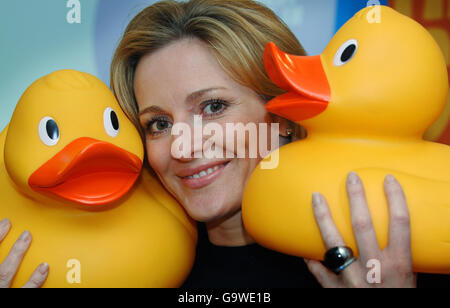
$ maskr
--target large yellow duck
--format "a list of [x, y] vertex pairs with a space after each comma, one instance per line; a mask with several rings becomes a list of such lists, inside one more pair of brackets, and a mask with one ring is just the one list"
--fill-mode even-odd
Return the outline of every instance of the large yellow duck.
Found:
[[[251, 236], [264, 246], [289, 254], [319, 260], [323, 259], [325, 248], [313, 214], [311, 203], [313, 192], [322, 192], [327, 199], [334, 219], [347, 244], [357, 252], [357, 247], [351, 225], [350, 210], [346, 193], [345, 178], [350, 171], [358, 172], [364, 182], [370, 209], [380, 247], [387, 247], [389, 212], [383, 188], [384, 177], [388, 174], [394, 175], [404, 187], [408, 202], [412, 225], [412, 247], [414, 270], [418, 272], [439, 273], [450, 273], [450, 147], [425, 141], [421, 138], [427, 128], [438, 118], [445, 106], [448, 89], [448, 78], [444, 58], [437, 44], [426, 30], [416, 22], [386, 6], [367, 8], [356, 14], [333, 38], [321, 56], [303, 57], [285, 54], [272, 43], [267, 46], [265, 57], [266, 70], [273, 81], [288, 92], [266, 104], [269, 111], [299, 123], [307, 129], [309, 138], [288, 145], [279, 149], [279, 166], [271, 171], [258, 167], [248, 182], [243, 203], [243, 216], [245, 225]], [[374, 19], [372, 14], [374, 9], [380, 13], [379, 20]]]
[[121, 110], [113, 94], [102, 82], [92, 75], [71, 70], [62, 70], [39, 79], [28, 88], [19, 101], [10, 123], [0, 136], [1, 153], [0, 158], [0, 216], [12, 220], [13, 228], [0, 247], [0, 260], [4, 259], [14, 242], [25, 229], [33, 234], [33, 241], [12, 286], [23, 286], [36, 266], [43, 262], [50, 263], [50, 273], [44, 287], [176, 287], [181, 285], [189, 273], [193, 263], [197, 238], [196, 229], [181, 207], [164, 189], [152, 174], [145, 168], [141, 171], [143, 163], [143, 146], [138, 132]]

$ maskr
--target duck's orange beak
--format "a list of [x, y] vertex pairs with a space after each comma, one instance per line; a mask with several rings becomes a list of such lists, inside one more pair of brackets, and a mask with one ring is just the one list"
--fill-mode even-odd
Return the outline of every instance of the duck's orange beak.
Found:
[[264, 55], [264, 61], [266, 72], [275, 84], [288, 92], [272, 100], [266, 105], [266, 109], [270, 112], [296, 122], [311, 118], [323, 112], [327, 107], [330, 100], [331, 92], [328, 80], [322, 64], [321, 57], [317, 56], [311, 57], [290, 55], [280, 51], [274, 43], [269, 43], [266, 47]]
[[132, 188], [140, 173], [142, 166], [142, 160], [135, 155], [109, 143], [87, 138], [80, 138], [71, 143], [31, 175], [29, 179], [29, 186], [37, 192], [55, 195], [66, 200], [90, 206], [96, 206], [109, 204], [121, 198]]

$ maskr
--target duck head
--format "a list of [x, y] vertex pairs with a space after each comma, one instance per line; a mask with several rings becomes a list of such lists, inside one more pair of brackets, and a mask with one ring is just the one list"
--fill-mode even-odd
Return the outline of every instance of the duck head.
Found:
[[91, 207], [109, 204], [119, 199], [129, 191], [139, 176], [142, 167], [143, 155], [143, 147], [140, 135], [122, 111], [114, 96], [104, 83], [92, 75], [71, 70], [63, 70], [48, 75], [34, 82], [25, 92], [18, 103], [9, 125], [5, 146], [4, 159], [6, 168], [10, 177], [21, 192], [34, 199], [55, 198], [66, 203], [76, 204]]
[[[269, 112], [285, 117], [306, 127], [310, 133], [320, 132], [349, 135], [412, 136], [421, 138], [426, 130], [439, 116], [445, 108], [448, 89], [448, 77], [445, 60], [439, 47], [433, 38], [420, 24], [388, 7], [380, 6], [363, 9], [340, 29], [320, 56], [306, 57], [291, 55], [282, 52], [272, 43], [268, 43], [264, 56], [264, 61], [267, 72], [272, 81], [288, 92], [269, 102], [266, 107]], [[378, 24], [371, 17], [372, 10], [378, 10], [380, 19]]]

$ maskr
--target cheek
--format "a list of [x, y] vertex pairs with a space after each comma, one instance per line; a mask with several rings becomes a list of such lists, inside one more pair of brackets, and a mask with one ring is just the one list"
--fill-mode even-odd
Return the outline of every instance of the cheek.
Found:
[[[231, 123], [236, 125], [235, 128], [239, 128], [239, 133], [233, 130], [227, 131], [225, 123], [221, 123], [224, 131], [224, 144], [225, 142], [227, 152], [232, 152], [240, 158], [261, 160], [261, 159], [270, 153], [271, 145], [271, 126], [270, 117], [268, 117], [266, 112], [259, 110], [259, 112], [252, 117], [246, 117], [241, 115], [237, 117], [228, 118], [226, 123]], [[237, 125], [239, 123], [242, 125]]]
[[163, 176], [168, 170], [171, 157], [170, 150], [171, 146], [170, 142], [170, 138], [164, 138], [157, 140], [147, 140], [146, 145], [147, 159], [149, 163], [153, 170], [161, 176]]

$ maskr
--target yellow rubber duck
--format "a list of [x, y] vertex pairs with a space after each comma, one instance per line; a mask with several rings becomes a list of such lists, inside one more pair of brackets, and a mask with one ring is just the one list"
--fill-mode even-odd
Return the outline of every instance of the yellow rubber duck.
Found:
[[195, 226], [178, 203], [167, 193], [156, 178], [144, 167], [141, 174], [144, 154], [142, 142], [138, 132], [122, 111], [111, 91], [102, 82], [92, 75], [72, 70], [62, 70], [43, 77], [32, 84], [25, 92], [18, 103], [9, 125], [0, 135], [0, 177], [0, 217], [9, 218], [14, 227], [0, 247], [0, 260], [4, 259], [15, 241], [24, 230], [29, 230], [33, 236], [32, 244], [13, 283], [13, 287], [23, 286], [37, 265], [46, 261], [50, 266], [50, 273], [44, 287], [176, 287], [181, 285], [191, 270], [194, 259], [197, 235]]
[[[357, 248], [352, 229], [345, 182], [348, 173], [353, 170], [360, 175], [365, 185], [370, 209], [380, 247], [386, 247], [388, 238], [388, 207], [383, 188], [384, 177], [388, 174], [394, 175], [404, 187], [410, 211], [412, 227], [412, 247], [414, 270], [418, 272], [437, 273], [450, 273], [450, 147], [425, 141], [421, 138], [427, 128], [438, 118], [446, 103], [448, 88], [448, 78], [444, 58], [437, 44], [429, 33], [416, 22], [388, 7], [368, 7], [355, 15], [333, 38], [321, 56], [305, 57], [289, 55], [281, 51], [272, 43], [267, 46], [265, 57], [266, 70], [273, 81], [288, 92], [267, 103], [267, 110], [303, 125], [308, 131], [308, 139], [292, 143], [279, 149], [279, 166], [271, 171], [258, 167], [248, 182], [243, 202], [243, 217], [245, 225], [251, 236], [263, 246], [289, 254], [317, 260], [323, 260], [325, 248], [313, 214], [311, 202], [313, 192], [320, 192], [327, 198], [335, 223], [346, 242], [356, 252]], [[373, 9], [380, 13], [379, 20], [373, 18]]]

